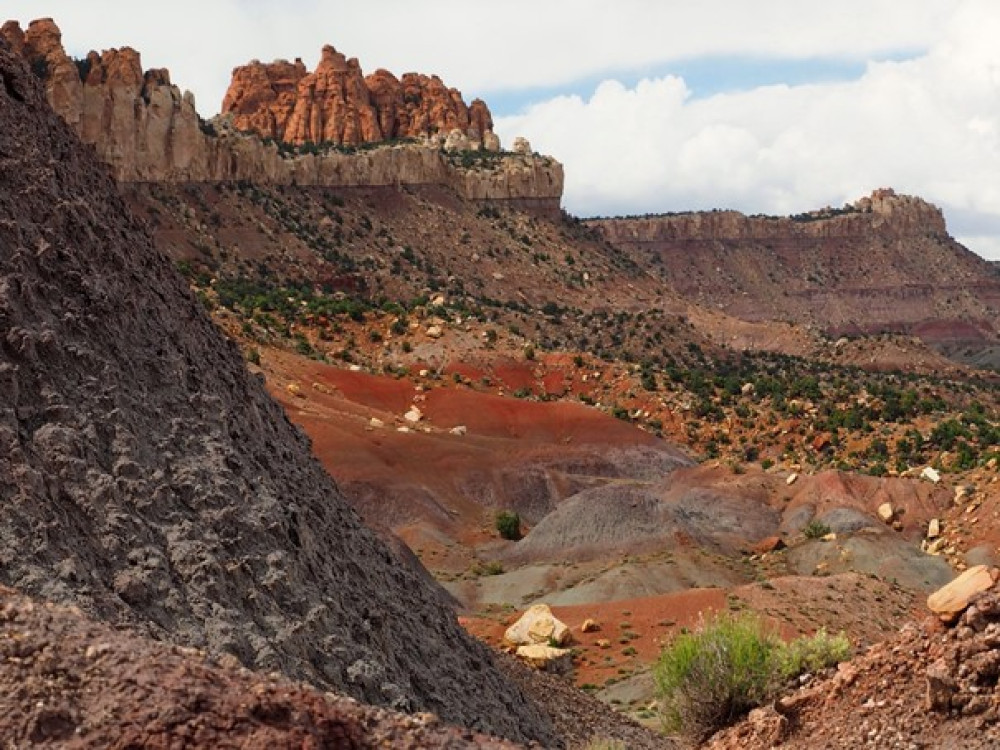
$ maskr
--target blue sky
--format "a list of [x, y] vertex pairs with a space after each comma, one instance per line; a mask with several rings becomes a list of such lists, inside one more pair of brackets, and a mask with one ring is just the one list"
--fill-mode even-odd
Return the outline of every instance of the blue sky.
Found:
[[[559, 85], [531, 88], [509, 89], [501, 88], [484, 92], [494, 115], [502, 117], [516, 115], [527, 106], [563, 95], [590, 96], [602, 81], [612, 78], [633, 89], [641, 80], [674, 76], [683, 78], [693, 100], [727, 92], [752, 90], [763, 86], [784, 85], [794, 86], [805, 84], [856, 80], [865, 73], [866, 62], [861, 60], [828, 58], [782, 59], [742, 56], [713, 56], [702, 58], [672, 61], [633, 70], [609, 71]], [[879, 59], [905, 59], [919, 55], [921, 51], [911, 50], [883, 56]]]
[[49, 15], [57, 20], [71, 54], [127, 44], [141, 51], [145, 67], [169, 67], [174, 83], [195, 93], [202, 115], [216, 114], [232, 68], [253, 59], [300, 58], [313, 67], [325, 42], [360, 60], [363, 69], [436, 73], [470, 99], [479, 96], [489, 102], [504, 143], [521, 134], [538, 150], [560, 158], [566, 169], [565, 207], [580, 216], [729, 207], [752, 213], [792, 213], [855, 200], [881, 186], [920, 196], [944, 208], [952, 234], [981, 255], [1000, 259], [1000, 28], [1000, 4], [994, 0], [703, 0], [512, 0], [503, 4], [470, 3], [466, 0], [370, 0], [366, 3], [312, 0], [176, 0], [166, 7], [107, 0], [4, 0], [5, 15], [23, 22]]

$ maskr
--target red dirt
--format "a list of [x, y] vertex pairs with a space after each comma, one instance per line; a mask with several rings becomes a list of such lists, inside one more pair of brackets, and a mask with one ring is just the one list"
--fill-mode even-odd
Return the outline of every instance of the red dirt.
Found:
[[[572, 629], [573, 647], [581, 653], [574, 661], [574, 680], [577, 685], [592, 685], [603, 686], [643, 668], [656, 660], [662, 647], [679, 628], [694, 626], [702, 615], [726, 609], [726, 593], [721, 589], [695, 589], [659, 596], [573, 606], [553, 606], [552, 612]], [[474, 635], [499, 648], [505, 631], [520, 616], [518, 612], [501, 616], [498, 620], [488, 616], [461, 618], [460, 622]], [[593, 619], [600, 624], [599, 632], [581, 633], [580, 627], [586, 619]], [[597, 645], [603, 639], [611, 642], [605, 649]]]

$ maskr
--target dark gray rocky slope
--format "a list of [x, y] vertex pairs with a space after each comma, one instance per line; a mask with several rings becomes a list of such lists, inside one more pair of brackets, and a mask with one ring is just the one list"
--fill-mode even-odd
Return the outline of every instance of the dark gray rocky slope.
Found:
[[145, 229], [130, 217], [105, 169], [51, 111], [29, 69], [0, 46], [0, 532], [0, 582], [53, 600], [72, 602], [103, 619], [214, 652], [230, 651], [249, 666], [282, 672], [378, 705], [435, 712], [449, 721], [516, 739], [556, 743], [549, 720], [498, 672], [487, 650], [464, 633], [434, 588], [401, 562], [357, 517], [310, 453], [308, 443], [243, 366], [239, 350], [219, 333], [165, 258], [157, 254]]

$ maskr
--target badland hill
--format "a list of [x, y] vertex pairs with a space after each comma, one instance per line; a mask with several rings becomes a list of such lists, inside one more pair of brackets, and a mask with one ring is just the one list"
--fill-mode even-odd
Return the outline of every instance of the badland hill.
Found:
[[51, 600], [74, 603], [92, 614], [172, 642], [228, 654], [249, 667], [282, 673], [375, 704], [411, 711], [433, 711], [448, 720], [522, 740], [555, 741], [550, 722], [496, 667], [487, 649], [462, 632], [440, 589], [420, 576], [361, 522], [309, 451], [309, 442], [245, 369], [239, 350], [221, 333], [125, 205], [106, 169], [46, 104], [40, 84], [21, 59], [6, 48], [0, 50], [0, 216], [0, 322], [0, 503], [0, 572], [4, 583]]

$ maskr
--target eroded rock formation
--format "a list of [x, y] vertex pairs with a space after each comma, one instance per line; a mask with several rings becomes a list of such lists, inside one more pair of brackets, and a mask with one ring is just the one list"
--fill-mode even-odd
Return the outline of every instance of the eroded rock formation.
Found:
[[[459, 94], [433, 77], [408, 74], [398, 81], [386, 71], [376, 71], [366, 82], [357, 66], [329, 47], [317, 71], [309, 75], [301, 61], [239, 67], [228, 102], [234, 113], [208, 124], [199, 117], [193, 96], [173, 85], [166, 69], [143, 71], [139, 53], [127, 47], [88, 55], [85, 60], [71, 60], [62, 46], [60, 30], [51, 19], [33, 21], [25, 32], [16, 22], [6, 22], [0, 34], [43, 81], [51, 107], [108, 163], [117, 179], [127, 182], [206, 182], [248, 180], [262, 183], [343, 186], [444, 185], [470, 200], [510, 202], [548, 214], [558, 214], [563, 186], [563, 167], [552, 158], [525, 154], [495, 154], [493, 158], [467, 162], [443, 151], [445, 139], [454, 136], [453, 149], [499, 149], [488, 108], [479, 101], [466, 108]], [[263, 140], [256, 133], [270, 136], [290, 129], [297, 134], [290, 142], [361, 143], [435, 132], [434, 138], [351, 153], [331, 148], [298, 153]]]
[[221, 111], [231, 116], [235, 128], [290, 144], [321, 143], [356, 145], [400, 138], [420, 138], [459, 131], [474, 148], [484, 147], [484, 136], [492, 131], [492, 116], [486, 104], [479, 99], [467, 106], [458, 90], [446, 87], [439, 77], [407, 72], [400, 79], [382, 68], [365, 78], [357, 58], [348, 58], [327, 44], [314, 73], [308, 73], [299, 58], [293, 63], [281, 60], [268, 64], [255, 61], [235, 69]]

